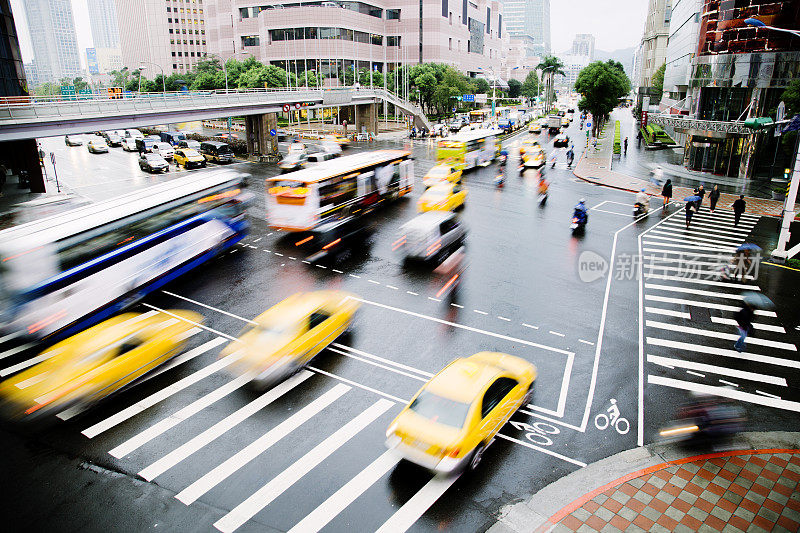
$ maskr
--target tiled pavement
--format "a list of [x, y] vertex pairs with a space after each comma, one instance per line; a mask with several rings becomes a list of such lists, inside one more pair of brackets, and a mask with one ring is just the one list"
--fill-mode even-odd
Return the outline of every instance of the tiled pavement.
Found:
[[[661, 187], [655, 186], [648, 181], [613, 171], [611, 162], [611, 142], [606, 132], [606, 136], [598, 145], [598, 149], [585, 151], [580, 158], [573, 173], [577, 177], [586, 181], [613, 188], [636, 192], [645, 187], [648, 194], [660, 197]], [[772, 216], [781, 216], [784, 202], [769, 199], [746, 197], [747, 213]], [[733, 203], [739, 196], [722, 192], [718, 205], [721, 209], [730, 209]], [[680, 200], [692, 194], [694, 189], [676, 186], [673, 190], [673, 199]], [[704, 204], [709, 205], [706, 199]], [[607, 124], [606, 129], [611, 128]]]
[[538, 531], [573, 532], [655, 531], [794, 532], [800, 531], [800, 450], [753, 450], [720, 453], [687, 458], [650, 467], [627, 475], [583, 496], [553, 515]]

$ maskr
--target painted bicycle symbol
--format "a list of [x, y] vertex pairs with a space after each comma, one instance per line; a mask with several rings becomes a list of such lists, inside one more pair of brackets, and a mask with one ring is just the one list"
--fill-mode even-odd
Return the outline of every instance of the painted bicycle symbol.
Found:
[[613, 426], [619, 434], [623, 435], [628, 433], [630, 429], [630, 422], [625, 418], [620, 416], [620, 412], [615, 398], [610, 399], [611, 406], [607, 409], [607, 413], [600, 413], [594, 418], [595, 426], [600, 430], [604, 430], [611, 426]]
[[532, 424], [522, 423], [523, 422], [510, 421], [510, 424], [519, 430], [526, 432], [525, 437], [530, 441], [536, 444], [544, 446], [549, 446], [553, 444], [552, 439], [547, 435], [555, 435], [560, 433], [559, 429], [552, 425], [544, 422], [536, 422]]

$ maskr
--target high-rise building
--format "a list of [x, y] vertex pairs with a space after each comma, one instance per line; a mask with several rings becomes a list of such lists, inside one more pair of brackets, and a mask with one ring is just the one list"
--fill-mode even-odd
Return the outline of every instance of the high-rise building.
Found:
[[638, 87], [639, 98], [649, 94], [653, 101], [657, 101], [661, 94], [651, 94], [653, 74], [666, 62], [666, 54], [673, 0], [649, 0], [647, 16], [641, 44], [641, 50], [639, 70], [639, 78], [633, 81], [634, 86]]
[[46, 82], [56, 82], [63, 78], [73, 78], [79, 76], [81, 72], [78, 47], [71, 4], [70, 0], [25, 0], [24, 5], [30, 39], [32, 44], [35, 79], [30, 81], [31, 85], [37, 85]]
[[703, 8], [703, 0], [673, 0], [669, 38], [666, 51], [666, 65], [663, 86], [662, 106], [675, 106], [675, 111], [687, 111], [692, 107], [687, 96], [689, 83], [691, 62], [696, 54], [701, 15]]
[[589, 62], [594, 61], [595, 41], [595, 37], [590, 34], [577, 34], [573, 41], [571, 52], [572, 55], [585, 56], [589, 58]]
[[373, 0], [358, 2], [333, 0], [317, 3], [283, 2], [278, 9], [273, 5], [254, 6], [253, 0], [207, 0], [208, 52], [224, 59], [235, 57], [242, 60], [251, 55], [262, 62], [278, 66], [298, 75], [307, 70], [323, 74], [327, 85], [343, 84], [354, 68], [384, 72], [390, 71], [402, 64], [429, 62], [446, 63], [471, 76], [481, 76], [490, 79], [501, 77], [501, 68], [507, 49], [508, 36], [502, 4], [496, 0]]
[[510, 35], [515, 39], [522, 42], [525, 51], [524, 55], [528, 57], [549, 55], [551, 49], [550, 44], [550, 0], [503, 0], [505, 26]]
[[120, 48], [120, 41], [116, 8], [114, 0], [87, 0], [88, 11], [92, 35], [95, 48]]
[[[148, 78], [152, 78], [160, 74], [162, 69], [166, 75], [190, 71], [206, 54], [206, 8], [215, 0], [115, 0], [123, 65], [133, 70], [144, 64]], [[228, 0], [219, 0], [228, 6], [228, 24], [232, 11]]]

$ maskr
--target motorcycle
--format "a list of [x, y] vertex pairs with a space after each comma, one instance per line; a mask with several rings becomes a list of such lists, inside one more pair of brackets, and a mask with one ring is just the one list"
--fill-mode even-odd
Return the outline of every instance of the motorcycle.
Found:
[[588, 221], [588, 213], [584, 210], [577, 207], [574, 210], [571, 223], [570, 228], [574, 234], [584, 231], [586, 225]]
[[504, 186], [505, 178], [504, 174], [500, 174], [494, 179], [494, 183], [497, 188], [503, 188]]
[[499, 165], [502, 167], [504, 167], [506, 165], [508, 157], [507, 158], [507, 154], [505, 154], [501, 153], [498, 158]]
[[726, 439], [742, 431], [747, 420], [746, 411], [739, 405], [728, 399], [704, 395], [700, 395], [679, 409], [676, 421], [668, 427], [660, 430], [659, 434], [662, 440], [669, 442], [680, 442], [678, 441], [701, 443], [716, 440]]
[[648, 207], [644, 204], [638, 202], [634, 204], [633, 211], [633, 216], [636, 218], [648, 214]]
[[409, 135], [409, 136], [411, 139], [415, 139], [417, 135], [417, 133], [415, 129], [412, 129]]

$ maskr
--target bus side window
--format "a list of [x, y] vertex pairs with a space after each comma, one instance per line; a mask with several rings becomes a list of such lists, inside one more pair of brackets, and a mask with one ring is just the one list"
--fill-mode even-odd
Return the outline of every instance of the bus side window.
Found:
[[358, 183], [358, 195], [362, 197], [374, 192], [375, 188], [374, 179], [374, 172], [370, 171], [359, 175], [357, 179]]
[[392, 176], [390, 181], [390, 185], [395, 185], [399, 184], [401, 177], [400, 169], [399, 164], [395, 163], [391, 165], [392, 169]]

